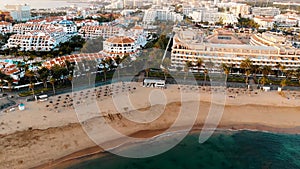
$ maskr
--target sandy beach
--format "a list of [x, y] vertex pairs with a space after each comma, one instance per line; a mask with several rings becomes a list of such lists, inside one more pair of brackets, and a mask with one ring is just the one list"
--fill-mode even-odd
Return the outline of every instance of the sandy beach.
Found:
[[[108, 125], [121, 133], [136, 138], [148, 138], [162, 133], [168, 130], [176, 120], [184, 104], [185, 112], [194, 111], [195, 105], [199, 105], [196, 120], [192, 125], [194, 130], [200, 133], [202, 127], [207, 117], [210, 108], [216, 100], [212, 96], [213, 90], [208, 87], [188, 86], [170, 86], [166, 89], [145, 88], [139, 83], [117, 83], [112, 86], [103, 86], [93, 89], [55, 96], [44, 102], [25, 102], [26, 110], [9, 112], [0, 114], [0, 168], [60, 168], [70, 163], [74, 163], [89, 154], [98, 154], [103, 151], [89, 137], [86, 132], [95, 128], [102, 131], [94, 136], [98, 138], [108, 147], [113, 147], [128, 140], [112, 136], [110, 132], [105, 130]], [[284, 91], [285, 97], [281, 96], [275, 91], [270, 92], [256, 91], [249, 92], [243, 89], [227, 89], [223, 115], [217, 129], [250, 129], [277, 132], [300, 133], [300, 92]], [[187, 123], [193, 120], [193, 116], [184, 116], [183, 120], [172, 129], [172, 131], [186, 129]], [[190, 98], [182, 102], [181, 93], [187, 93], [199, 94], [200, 100], [196, 98]], [[140, 116], [141, 121], [145, 117], [154, 119], [150, 122], [135, 123], [129, 119]], [[126, 100], [130, 100], [131, 106], [126, 107]], [[141, 112], [145, 112], [145, 116], [141, 116]]]

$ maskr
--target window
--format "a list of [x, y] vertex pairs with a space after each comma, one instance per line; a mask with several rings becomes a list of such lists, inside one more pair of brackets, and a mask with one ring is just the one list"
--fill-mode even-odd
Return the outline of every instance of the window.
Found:
[[226, 36], [218, 36], [218, 39], [221, 40], [231, 40], [233, 38]]

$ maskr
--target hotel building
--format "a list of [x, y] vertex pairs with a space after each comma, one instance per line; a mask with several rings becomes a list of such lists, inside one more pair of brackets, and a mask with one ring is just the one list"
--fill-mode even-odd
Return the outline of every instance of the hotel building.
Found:
[[4, 6], [6, 10], [10, 12], [10, 14], [14, 20], [21, 21], [26, 21], [31, 19], [31, 14], [30, 10], [31, 10], [29, 5], [25, 4], [24, 5], [18, 4], [20, 5], [6, 5]]
[[13, 33], [20, 34], [25, 34], [32, 31], [43, 31], [57, 28], [53, 25], [51, 24], [47, 24], [31, 23], [21, 23], [19, 24], [15, 24], [12, 29]]
[[87, 19], [85, 20], [79, 21], [75, 21], [75, 23], [77, 27], [90, 26], [99, 26], [99, 22], [95, 20]]
[[19, 47], [20, 47], [20, 50], [31, 51], [50, 51], [56, 47], [61, 43], [68, 41], [70, 37], [65, 35], [67, 34], [61, 30], [59, 32], [56, 28], [55, 30], [43, 31], [33, 31], [23, 34], [17, 34], [13, 35], [9, 38], [8, 42], [5, 46], [6, 48]]
[[257, 16], [273, 16], [273, 17], [280, 14], [280, 10], [279, 8], [269, 7], [253, 7], [252, 10], [252, 15]]
[[125, 33], [125, 35], [130, 37], [134, 39], [135, 41], [135, 45], [136, 43], [137, 48], [142, 47], [144, 47], [147, 43], [147, 38], [148, 34], [147, 33], [144, 29], [144, 28], [138, 25], [137, 25], [130, 30]]
[[236, 16], [232, 14], [230, 14], [218, 12], [218, 9], [216, 8], [202, 8], [198, 11], [193, 11], [190, 15], [191, 18], [192, 16], [193, 22], [207, 22], [212, 24], [220, 21], [221, 20], [222, 20], [224, 24], [233, 24], [238, 23], [238, 20]]
[[83, 61], [81, 60], [93, 60], [99, 63], [106, 56], [101, 53], [88, 53], [86, 54], [76, 54], [64, 56], [58, 57], [49, 61], [44, 62], [42, 65], [43, 66], [49, 69], [55, 65], [58, 64], [56, 65], [64, 66], [66, 61], [68, 61], [77, 65]]
[[183, 15], [174, 12], [173, 13], [174, 9], [167, 7], [160, 8], [162, 7], [160, 6], [155, 6], [145, 11], [145, 14], [143, 20], [144, 23], [149, 24], [153, 23], [155, 21], [171, 21], [175, 22], [178, 21], [182, 21], [183, 19]]
[[77, 27], [74, 23], [74, 22], [67, 20], [63, 20], [59, 22], [59, 24], [63, 29], [64, 32], [68, 34], [76, 34], [77, 32]]
[[258, 24], [259, 24], [260, 28], [259, 26], [259, 29], [272, 29], [274, 25], [275, 22], [274, 17], [270, 17], [270, 16], [268, 17], [264, 16], [266, 17], [260, 16], [256, 16], [252, 19]]
[[117, 35], [122, 31], [124, 31], [121, 28], [113, 26], [83, 26], [79, 31], [79, 35], [86, 39], [95, 39], [99, 37], [103, 37], [103, 39], [106, 39]]
[[77, 32], [77, 27], [72, 21], [64, 20], [63, 20], [58, 23], [53, 23], [48, 24], [41, 22], [34, 22], [15, 24], [13, 27], [13, 32], [19, 34], [24, 34], [33, 31], [44, 31], [58, 29], [58, 30], [62, 29], [66, 34], [76, 34]]
[[9, 77], [13, 78], [15, 84], [16, 83], [20, 80], [20, 78], [24, 77], [25, 73], [25, 72], [18, 68], [17, 65], [11, 63], [3, 62], [5, 61], [0, 61], [0, 72], [4, 73], [6, 75], [11, 76]]
[[115, 57], [117, 56], [122, 57], [127, 54], [133, 58], [134, 59], [138, 54], [138, 49], [135, 41], [133, 38], [124, 36], [117, 36], [110, 38], [103, 42], [103, 53], [108, 56]]
[[[287, 55], [299, 55], [300, 53], [300, 49], [298, 48], [293, 47], [293, 42], [289, 41], [285, 36], [278, 34], [269, 32], [265, 32], [261, 34], [255, 34], [251, 36], [250, 44], [252, 45], [265, 46], [270, 46], [274, 47], [279, 50], [280, 54]], [[292, 58], [294, 61], [295, 59], [298, 60], [296, 58]]]
[[277, 25], [280, 26], [287, 27], [291, 27], [295, 26], [300, 25], [300, 15], [299, 15], [292, 13], [285, 13], [287, 14], [283, 14], [275, 16], [275, 20]]
[[11, 33], [12, 31], [12, 23], [3, 21], [1, 22], [0, 23], [0, 34], [2, 34]]
[[[291, 48], [290, 51], [285, 48], [281, 48], [274, 46], [261, 45], [259, 44], [255, 45], [235, 43], [233, 39], [235, 35], [225, 34], [216, 34], [214, 39], [218, 39], [220, 41], [212, 41], [208, 39], [204, 36], [202, 32], [187, 29], [187, 30], [181, 29], [177, 30], [173, 40], [173, 43], [171, 55], [172, 68], [181, 67], [183, 68], [186, 64], [187, 60], [196, 63], [197, 59], [201, 58], [205, 63], [210, 62], [214, 63], [215, 66], [218, 67], [223, 63], [230, 65], [236, 68], [239, 68], [242, 61], [248, 58], [252, 61], [253, 65], [264, 66], [270, 66], [275, 70], [276, 65], [280, 64], [284, 66], [288, 69], [298, 69], [300, 64], [300, 49]], [[260, 39], [255, 40], [260, 42]]]
[[228, 3], [219, 3], [216, 5], [220, 8], [229, 9], [229, 12], [233, 14], [238, 17], [240, 14], [242, 17], [249, 14], [250, 13], [250, 9], [251, 7], [249, 5], [241, 3], [230, 2]]

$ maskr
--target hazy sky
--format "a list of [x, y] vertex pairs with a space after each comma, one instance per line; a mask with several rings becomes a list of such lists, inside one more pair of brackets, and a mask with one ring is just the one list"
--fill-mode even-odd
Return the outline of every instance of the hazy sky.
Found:
[[[75, 3], [69, 3], [65, 1], [61, 0], [0, 0], [0, 9], [3, 9], [5, 3], [6, 4], [23, 4], [25, 3], [30, 4], [31, 8], [52, 8], [56, 7], [69, 6]], [[82, 5], [81, 3], [80, 5]]]

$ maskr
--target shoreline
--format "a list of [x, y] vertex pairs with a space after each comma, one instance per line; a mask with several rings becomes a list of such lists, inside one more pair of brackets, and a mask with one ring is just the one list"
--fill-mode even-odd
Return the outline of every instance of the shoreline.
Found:
[[[58, 159], [54, 161], [50, 164], [43, 164], [32, 168], [35, 169], [42, 168], [53, 169], [61, 169], [67, 167], [71, 167], [80, 163], [95, 159], [104, 157], [107, 155], [111, 154], [97, 145], [92, 147], [81, 150]], [[290, 128], [279, 128], [261, 125], [246, 125], [240, 124], [242, 125], [237, 125], [219, 126], [214, 132], [227, 132], [225, 131], [234, 132], [240, 132], [244, 131], [255, 132], [263, 132], [275, 134], [300, 134], [300, 127]], [[151, 137], [155, 136], [154, 140], [159, 137], [169, 137], [166, 135], [174, 133], [181, 132], [183, 130], [177, 130], [170, 133], [166, 133], [158, 135], [156, 134], [167, 129], [158, 129], [156, 130], [148, 130], [144, 131], [144, 130], [136, 132], [130, 135], [132, 137], [137, 137], [142, 136]], [[199, 135], [201, 131], [204, 124], [197, 124], [189, 131], [188, 135], [198, 133]], [[118, 147], [123, 147], [130, 148], [134, 143], [127, 142]], [[119, 148], [117, 147], [112, 147], [111, 149]]]
[[[102, 93], [101, 98], [96, 102], [101, 109], [100, 114], [91, 109], [87, 109], [95, 103], [91, 97], [96, 92], [80, 91], [72, 94], [74, 100], [71, 103], [68, 94], [58, 95], [50, 98], [48, 102], [40, 102], [26, 103], [26, 107], [25, 111], [18, 111], [6, 113], [0, 116], [0, 147], [3, 151], [0, 155], [0, 168], [14, 168], [18, 169], [29, 168], [54, 168], [70, 166], [75, 163], [91, 158], [106, 155], [88, 136], [85, 129], [92, 129], [96, 128], [101, 130], [101, 134], [95, 135], [101, 140], [101, 144], [108, 148], [126, 142], [119, 148], [130, 147], [130, 142], [126, 139], [114, 136], [105, 128], [107, 124], [121, 133], [125, 135], [137, 138], [145, 138], [156, 136], [166, 132], [172, 132], [189, 129], [188, 125], [195, 124], [190, 132], [198, 132], [202, 129], [212, 105], [218, 105], [211, 100], [211, 92], [205, 88], [199, 91], [202, 97], [200, 101], [191, 99], [181, 103], [179, 90], [177, 86], [171, 86], [164, 90], [152, 88], [145, 88], [131, 84], [124, 87], [136, 87], [135, 91], [127, 92], [134, 106], [127, 111], [121, 110], [117, 110], [111, 96], [106, 96]], [[280, 96], [275, 92], [258, 92], [250, 96], [242, 90], [238, 89], [228, 89], [232, 91], [226, 96], [235, 95], [235, 98], [228, 97], [224, 106], [224, 110], [219, 124], [216, 130], [249, 130], [278, 133], [300, 134], [300, 104], [299, 99], [287, 99]], [[165, 93], [167, 101], [164, 108], [159, 102], [155, 104], [150, 104], [147, 97], [152, 93], [156, 94], [161, 91]], [[194, 110], [195, 103], [200, 103], [196, 118], [187, 114], [183, 116], [180, 123], [175, 126], [172, 130], [168, 130], [179, 116], [179, 111], [184, 107], [185, 114]], [[150, 118], [156, 120], [148, 123], [136, 123], [131, 121], [130, 117], [140, 116], [141, 112], [145, 112]], [[62, 105], [66, 100], [67, 104], [80, 102], [75, 109]], [[180, 86], [181, 88], [195, 92], [197, 88], [192, 86]], [[78, 113], [82, 110], [88, 110], [80, 119]], [[80, 97], [88, 97], [92, 100], [84, 99], [77, 99]], [[296, 93], [292, 92], [290, 95], [300, 95], [300, 92]], [[102, 91], [105, 91], [108, 87], [102, 86]], [[157, 112], [163, 110], [161, 113], [157, 119]], [[118, 88], [117, 83], [114, 87]], [[84, 122], [80, 125], [79, 121]], [[101, 87], [95, 89], [98, 91]], [[190, 120], [194, 120], [193, 124]]]

